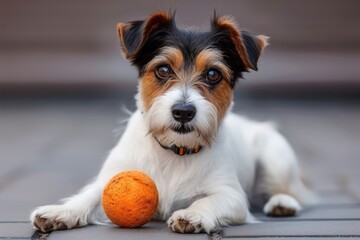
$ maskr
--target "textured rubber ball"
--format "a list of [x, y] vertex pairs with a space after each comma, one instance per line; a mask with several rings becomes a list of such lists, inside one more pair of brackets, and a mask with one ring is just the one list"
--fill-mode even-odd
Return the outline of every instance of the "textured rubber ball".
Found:
[[105, 212], [109, 219], [118, 226], [123, 227], [132, 228], [142, 226], [151, 220], [157, 209], [158, 205], [158, 191], [155, 184], [152, 179], [143, 172], [131, 170], [119, 173], [108, 182], [103, 191], [102, 198], [102, 205]]

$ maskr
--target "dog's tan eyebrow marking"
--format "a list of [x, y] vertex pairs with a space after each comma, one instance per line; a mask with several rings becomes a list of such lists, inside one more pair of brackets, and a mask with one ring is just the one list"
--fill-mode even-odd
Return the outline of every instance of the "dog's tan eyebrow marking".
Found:
[[221, 52], [215, 49], [207, 49], [203, 50], [196, 56], [195, 61], [195, 71], [199, 73], [203, 72], [211, 68], [216, 68], [220, 70], [226, 80], [230, 81], [232, 73], [232, 72], [229, 68], [224, 62]]
[[160, 50], [160, 54], [155, 57], [148, 63], [146, 68], [150, 69], [154, 68], [158, 65], [163, 64], [169, 64], [172, 68], [175, 72], [176, 71], [180, 70], [183, 65], [183, 56], [182, 52], [178, 49], [173, 47], [165, 47]]

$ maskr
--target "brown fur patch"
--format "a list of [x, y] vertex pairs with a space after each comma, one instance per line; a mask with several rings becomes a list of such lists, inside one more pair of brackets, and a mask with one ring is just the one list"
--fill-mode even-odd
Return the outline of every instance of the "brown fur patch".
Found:
[[176, 81], [170, 80], [166, 81], [163, 85], [160, 85], [157, 78], [154, 75], [153, 71], [148, 71], [142, 76], [140, 85], [141, 91], [141, 95], [144, 105], [144, 110], [147, 111], [151, 108], [151, 106], [157, 97], [158, 97], [165, 93], [175, 82]]
[[262, 52], [265, 48], [265, 47], [269, 45], [268, 40], [269, 42], [269, 37], [264, 35], [258, 35], [256, 36], [259, 47], [261, 50], [261, 54]]
[[210, 68], [217, 68], [222, 72], [223, 78], [214, 88], [210, 90], [208, 86], [204, 84], [198, 83], [196, 84], [206, 99], [214, 105], [217, 110], [218, 123], [220, 123], [226, 112], [233, 98], [233, 91], [230, 85], [230, 81], [232, 73], [230, 69], [223, 63], [222, 55], [219, 51], [212, 49], [205, 49], [198, 54], [195, 60], [195, 71], [199, 74], [202, 72], [206, 71]]
[[232, 101], [233, 97], [233, 91], [230, 86], [227, 82], [223, 80], [213, 89], [215, 90], [210, 90], [206, 87], [203, 86], [205, 85], [199, 85], [199, 88], [207, 100], [213, 104], [217, 110], [218, 126], [220, 126], [220, 124], [226, 112]]
[[161, 49], [161, 53], [149, 62], [146, 67], [147, 70], [155, 70], [156, 66], [163, 64], [168, 64], [172, 69], [175, 73], [178, 73], [181, 69], [183, 65], [183, 56], [182, 52], [178, 49], [173, 47], [165, 47]]
[[230, 81], [232, 73], [231, 71], [224, 63], [222, 55], [220, 51], [213, 49], [205, 49], [200, 52], [196, 57], [195, 62], [195, 71], [200, 74], [205, 71], [211, 68], [216, 68], [220, 70], [225, 80]]
[[[241, 33], [238, 29], [236, 25], [236, 24], [231, 17], [227, 16], [224, 16], [219, 18], [215, 19], [218, 26], [219, 27], [228, 30], [230, 34], [230, 37], [246, 69], [258, 70], [257, 69], [257, 67], [252, 64], [249, 60], [249, 57], [242, 39]], [[269, 38], [263, 35], [257, 35], [259, 36], [255, 36], [257, 44], [261, 53], [266, 46], [268, 45], [267, 41], [268, 39]]]
[[129, 53], [125, 44], [124, 36], [126, 32], [127, 31], [133, 26], [132, 23], [125, 24], [123, 23], [118, 23], [117, 25], [117, 29], [120, 41], [121, 47], [122, 52], [125, 57], [126, 58], [131, 61], [135, 59], [139, 51], [144, 45], [153, 31], [156, 29], [169, 24], [173, 21], [173, 18], [170, 12], [157, 12], [150, 16], [143, 24], [143, 29], [141, 34], [141, 38], [139, 44], [134, 52], [135, 53], [129, 54]]
[[164, 84], [160, 84], [159, 81], [155, 76], [154, 72], [156, 69], [156, 67], [162, 64], [168, 64], [176, 74], [176, 73], [180, 72], [183, 65], [183, 56], [180, 50], [175, 48], [168, 47], [163, 48], [161, 53], [152, 60], [149, 63], [146, 67], [145, 73], [143, 75], [141, 79], [141, 84], [140, 86], [142, 99], [144, 103], [144, 110], [148, 111], [155, 100], [155, 99], [163, 94], [172, 86], [178, 81], [174, 79], [167, 80]]
[[130, 26], [129, 24], [119, 23], [117, 25], [117, 30], [120, 42], [121, 50], [121, 52], [124, 58], [127, 58], [128, 54], [127, 47], [126, 49], [124, 38], [124, 34]]
[[255, 66], [252, 65], [249, 60], [248, 57], [245, 46], [241, 40], [241, 34], [237, 27], [236, 28], [236, 23], [229, 17], [224, 16], [217, 19], [217, 24], [222, 28], [228, 29], [230, 33], [230, 37], [240, 57], [243, 62], [243, 63], [247, 69], [251, 69], [255, 70]]

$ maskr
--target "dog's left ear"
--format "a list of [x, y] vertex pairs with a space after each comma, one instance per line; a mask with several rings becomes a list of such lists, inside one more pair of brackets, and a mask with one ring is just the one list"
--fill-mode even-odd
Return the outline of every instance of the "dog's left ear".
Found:
[[[150, 16], [147, 20], [143, 21], [135, 21], [127, 23], [117, 23], [117, 29], [118, 33], [122, 52], [125, 58], [132, 62], [136, 61], [139, 54], [152, 36], [158, 33], [157, 37], [151, 38], [160, 41], [162, 35], [174, 25], [173, 14], [166, 12], [159, 12]], [[157, 42], [151, 44], [151, 48], [159, 47]]]
[[218, 17], [215, 15], [212, 21], [211, 27], [213, 32], [220, 34], [225, 34], [231, 41], [235, 48], [237, 53], [241, 60], [246, 70], [257, 70], [257, 63], [260, 56], [265, 47], [268, 45], [268, 37], [263, 35], [255, 35], [249, 32], [245, 31], [240, 31], [231, 17], [226, 16]]

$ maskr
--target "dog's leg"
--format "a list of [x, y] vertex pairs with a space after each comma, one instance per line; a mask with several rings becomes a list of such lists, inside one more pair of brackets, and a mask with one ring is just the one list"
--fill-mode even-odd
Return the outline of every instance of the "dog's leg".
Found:
[[43, 232], [48, 232], [56, 230], [61, 230], [84, 226], [88, 224], [90, 215], [99, 204], [102, 190], [102, 186], [97, 181], [85, 187], [79, 194], [78, 194], [69, 198], [65, 199], [63, 204], [55, 205], [48, 205], [39, 207], [33, 211], [30, 218], [32, 222], [36, 228]]
[[206, 233], [216, 232], [222, 226], [234, 224], [239, 224], [253, 221], [253, 216], [249, 213], [246, 197], [244, 192], [235, 190], [233, 187], [225, 186], [213, 186], [213, 194], [193, 202], [188, 208], [176, 211], [172, 215], [167, 221], [168, 225], [172, 231], [180, 233], [191, 233], [208, 232]]
[[62, 204], [40, 206], [33, 211], [30, 217], [31, 221], [36, 228], [43, 232], [48, 232], [56, 230], [68, 229], [85, 226], [91, 224], [100, 223], [106, 219], [106, 218], [100, 205], [102, 191], [105, 185], [112, 176], [121, 171], [125, 170], [125, 164], [122, 160], [121, 154], [123, 151], [118, 145], [110, 154], [96, 180], [96, 181], [83, 188], [83, 190], [78, 194], [66, 199], [64, 199]]
[[294, 153], [291, 147], [284, 137], [270, 127], [266, 127], [257, 133], [254, 142], [258, 160], [262, 175], [262, 181], [260, 184], [260, 191], [270, 197], [263, 209], [265, 214], [275, 216], [291, 216], [297, 214], [301, 209], [301, 205], [311, 204], [315, 202], [316, 198], [313, 193], [306, 188], [301, 179], [299, 167]]

